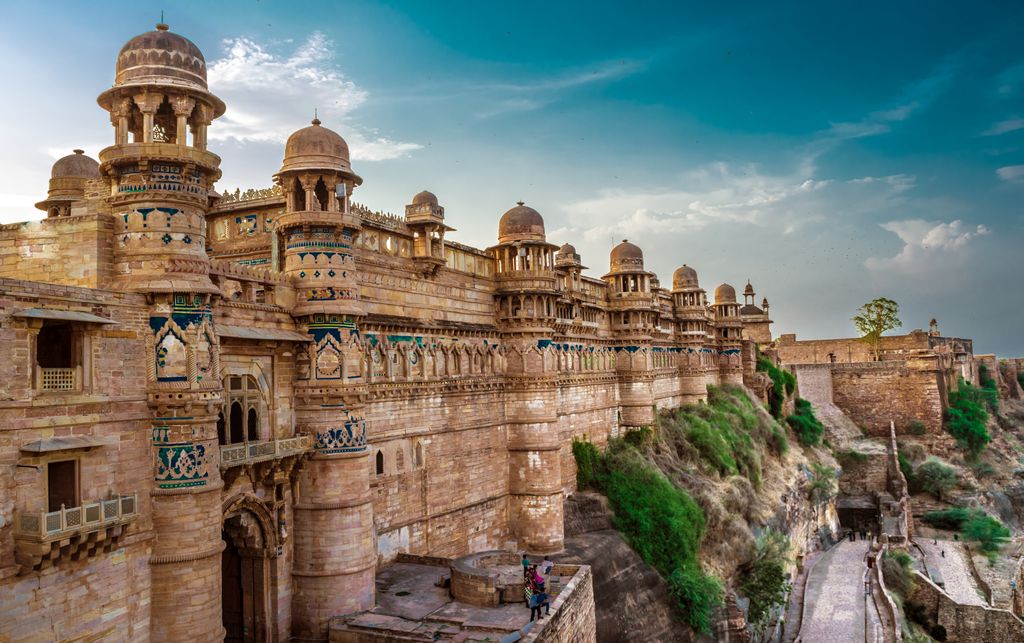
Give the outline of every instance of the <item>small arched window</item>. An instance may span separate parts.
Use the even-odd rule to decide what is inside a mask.
[[[259,429],[258,414],[256,408],[250,408],[248,412],[246,428],[247,426],[247,437],[250,442],[259,440]]]
[[[224,445],[228,444],[226,430],[226,425],[224,416],[223,412],[219,412],[218,415],[217,424],[218,442],[220,445]]]
[[[415,446],[414,453],[414,468],[421,468],[424,463],[424,455],[423,446],[422,442],[417,442]]]
[[[230,408],[230,443],[240,443],[244,441],[245,436],[243,423],[244,421],[243,409],[240,403],[234,401]]]
[[[376,475],[380,476],[384,474],[384,456],[381,450],[378,450],[375,457],[375,467]]]

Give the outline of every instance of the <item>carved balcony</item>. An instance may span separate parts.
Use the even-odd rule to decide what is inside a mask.
[[[129,495],[120,495],[70,508],[63,507],[58,511],[18,512],[15,523],[16,559],[24,572],[41,569],[58,564],[62,559],[75,561],[94,556],[101,552],[108,552],[115,547],[126,525],[138,518],[137,493]]]
[[[220,466],[222,470],[234,467],[281,459],[289,456],[300,455],[312,449],[312,437],[308,435],[298,435],[293,437],[281,439],[228,445],[221,446],[221,459]]]

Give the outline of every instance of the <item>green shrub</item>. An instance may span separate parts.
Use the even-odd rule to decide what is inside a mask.
[[[993,476],[997,472],[991,463],[982,461],[977,462],[971,463],[970,468],[979,479]]]
[[[958,507],[926,512],[922,517],[923,521],[937,528],[949,530],[958,530],[969,520],[974,516],[975,512],[966,508]]]
[[[863,463],[869,460],[872,457],[868,454],[852,450],[845,450],[838,453],[836,457],[840,464],[845,467],[854,464]]]
[[[983,363],[979,364],[979,380],[983,397],[989,408],[994,412],[998,410],[998,388],[997,383],[989,371],[988,366]]]
[[[1019,384],[1023,389],[1024,387],[1024,371],[1020,371],[1017,375],[1017,380]]]
[[[788,538],[782,533],[769,529],[758,537],[756,551],[751,561],[743,567],[738,587],[742,595],[749,599],[748,621],[755,624],[763,622],[769,615],[774,606],[783,604],[791,588],[785,571],[790,545]]]
[[[757,358],[756,367],[757,371],[766,373],[773,382],[773,386],[769,389],[768,396],[769,410],[774,418],[782,420],[783,406],[786,396],[794,394],[796,387],[796,378],[790,371],[780,368],[769,358],[759,353]]]
[[[806,446],[812,446],[818,444],[824,431],[824,427],[814,414],[810,401],[798,397],[795,402],[795,413],[785,419],[796,435],[799,442]]]
[[[926,431],[926,426],[922,421],[915,419],[908,423],[906,427],[906,431],[911,434],[917,436],[921,436],[925,435]]]
[[[949,407],[946,411],[946,429],[957,441],[961,448],[967,449],[972,457],[977,457],[991,439],[985,425],[988,415],[984,408],[985,400],[985,395],[981,389],[973,386],[961,379],[957,391],[951,392],[949,396]]]
[[[897,454],[900,469],[906,479],[909,489],[912,493],[917,491],[917,482],[915,472],[912,464],[902,451]]]
[[[668,578],[669,592],[675,600],[681,614],[685,615],[684,619],[695,631],[707,634],[711,632],[714,611],[722,602],[724,595],[722,584],[715,577],[705,574],[696,563],[691,563],[674,570]]]
[[[913,576],[913,560],[908,553],[898,550],[891,550],[884,555],[881,562],[881,569],[886,585],[895,592],[906,602],[913,594],[914,587]]]
[[[836,478],[836,470],[819,463],[814,463],[811,467],[812,474],[808,488],[809,495],[812,500],[817,503],[822,503],[826,502],[836,494],[837,485]]]
[[[652,428],[644,426],[637,429],[633,429],[629,430],[623,435],[623,439],[629,444],[638,448],[647,443],[653,434]]]
[[[995,552],[1010,539],[1011,531],[998,520],[982,512],[978,512],[963,525],[962,534],[966,539],[977,541],[984,552]]]
[[[596,478],[597,472],[600,466],[601,455],[597,447],[592,442],[578,440],[574,438],[572,441],[572,452],[576,462],[577,468],[577,488],[581,490],[595,487]]]
[[[915,477],[920,489],[932,494],[942,501],[943,494],[953,488],[958,482],[958,476],[955,470],[932,456],[917,468]]]

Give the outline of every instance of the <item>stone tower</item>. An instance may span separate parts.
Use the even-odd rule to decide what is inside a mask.
[[[153,523],[156,536],[150,561],[152,581],[152,636],[154,640],[220,641],[224,635],[220,614],[222,523],[216,423],[221,397],[217,335],[214,331],[210,304],[219,291],[210,280],[205,238],[205,220],[211,187],[220,175],[220,158],[206,149],[207,126],[225,110],[224,103],[208,91],[205,59],[195,44],[159,23],[155,30],[132,38],[118,52],[114,85],[98,97],[98,104],[108,111],[115,133],[113,145],[100,151],[99,173],[109,182],[109,206],[115,219],[114,262],[116,288],[145,293],[149,301],[148,398],[152,416],[152,448],[154,459]]]
[[[610,326],[616,341],[618,354],[616,364],[619,377],[619,393],[621,412],[621,426],[625,429],[653,426],[654,422],[654,402],[651,352],[653,332],[658,325],[659,306],[652,289],[652,273],[645,270],[642,249],[624,239],[610,253],[610,271],[602,277],[609,290],[609,306]]]
[[[507,352],[507,383],[505,409],[508,432],[510,504],[510,520],[521,548],[537,554],[560,551],[563,546],[563,516],[559,436],[556,428],[557,376],[550,347],[556,315],[557,289],[553,252],[558,247],[547,243],[543,219],[537,211],[520,202],[502,216],[499,223],[498,244],[490,249],[495,261],[497,318]]]
[[[736,291],[731,285],[723,283],[716,288],[713,309],[718,355],[719,376],[722,383],[742,384],[742,361],[741,352],[742,346],[743,324],[736,297]]]
[[[353,248],[361,228],[361,219],[350,210],[348,197],[363,180],[352,171],[348,146],[342,137],[314,119],[311,125],[292,133],[286,144],[283,164],[275,178],[286,196],[285,211],[273,221],[278,265],[296,286],[296,301],[292,314],[312,339],[299,357],[295,384],[297,432],[312,434],[316,451],[300,470],[295,508],[292,619],[294,634],[304,637],[325,638],[330,617],[369,609],[374,606],[375,558],[369,460],[365,423],[361,416],[363,384],[357,322],[364,313],[360,305]]]
[[[756,295],[754,288],[749,280],[744,289],[744,304],[740,309],[740,314],[743,324],[743,337],[754,341],[762,345],[771,343],[772,339],[770,327],[771,321],[768,314],[769,306],[767,298],[763,298],[762,307],[758,307],[755,303]]]
[[[689,402],[704,398],[708,382],[707,374],[710,357],[705,349],[708,343],[708,332],[710,319],[705,292],[700,286],[696,270],[685,264],[674,271],[673,278],[672,294],[676,325],[676,336],[682,351],[679,365],[681,392]]]
[[[426,274],[433,274],[446,263],[444,239],[445,233],[455,230],[444,223],[444,208],[439,205],[438,198],[430,191],[422,191],[413,197],[412,203],[405,207],[406,224],[413,233],[412,257],[417,266]]]
[[[71,216],[77,206],[84,205],[83,201],[86,195],[86,182],[100,178],[99,165],[95,160],[84,154],[84,150],[75,149],[72,154],[64,157],[55,162],[52,168],[47,198],[34,206],[46,212],[48,218],[63,216]]]

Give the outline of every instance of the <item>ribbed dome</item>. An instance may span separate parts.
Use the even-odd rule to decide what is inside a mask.
[[[100,177],[98,162],[85,154],[83,150],[75,149],[73,154],[63,157],[55,162],[51,171],[51,178],[72,178],[91,179]]]
[[[610,267],[612,271],[635,269],[643,270],[643,253],[641,249],[627,240],[623,240],[622,242],[613,248],[610,254]]]
[[[499,242],[504,243],[519,240],[528,240],[545,241],[545,232],[543,219],[537,211],[520,201],[517,205],[504,213],[499,221],[498,232]]]
[[[424,190],[415,195],[412,200],[412,205],[422,205],[427,204],[434,205],[438,205],[438,198],[432,192]]]
[[[311,125],[294,132],[288,139],[285,146],[284,162],[280,172],[295,170],[332,170],[352,175],[349,147],[339,134],[321,125],[320,121],[314,117]]]
[[[697,271],[685,264],[675,271],[673,275],[673,288],[678,289],[695,288],[699,287]]]
[[[715,304],[736,303],[736,291],[730,284],[720,284],[715,291]]]
[[[196,45],[183,36],[169,32],[166,24],[156,24],[156,30],[141,34],[128,41],[121,49],[117,58],[116,67],[115,86],[135,84],[177,84],[207,90],[207,72],[206,63],[202,53]]]

